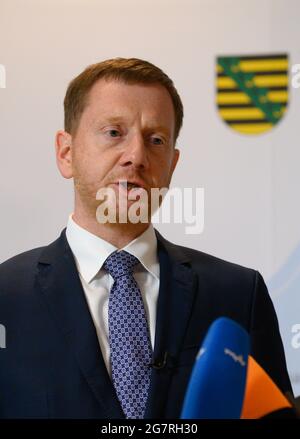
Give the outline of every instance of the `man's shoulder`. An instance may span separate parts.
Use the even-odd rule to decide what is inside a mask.
[[[251,279],[253,280],[257,273],[255,269],[243,266],[239,264],[232,262],[226,260],[216,256],[193,248],[180,245],[169,241],[157,233],[158,240],[164,245],[170,256],[179,261],[189,263],[195,272],[209,274],[217,279],[218,277],[222,278],[226,277],[234,279],[240,278],[242,280]]]
[[[42,252],[45,246],[35,248],[25,251],[10,258],[0,264],[0,285],[4,285],[13,282],[19,282],[27,277],[31,276],[35,272],[35,268]]]
[[[192,248],[183,246],[179,246],[181,251],[188,255],[194,266],[200,265],[209,267],[212,266],[216,267],[216,269],[234,271],[234,272],[238,271],[247,273],[251,272],[252,274],[255,270],[251,268],[241,265],[237,263],[226,260],[214,255]]]
[[[38,260],[39,257],[43,250],[46,246],[41,246],[39,247],[33,248],[20,253],[15,255],[0,263],[0,272],[11,269],[14,267],[23,267],[26,265],[31,264]]]
[[[13,256],[6,260],[0,264],[0,289],[6,286],[10,286],[14,284],[23,284],[25,285],[33,279],[36,273],[37,267],[39,262],[43,260],[43,256],[45,253],[45,251],[50,252],[57,248],[57,243],[60,241],[61,237],[47,245],[34,248],[28,250]]]

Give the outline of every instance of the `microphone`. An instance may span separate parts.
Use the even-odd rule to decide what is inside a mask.
[[[253,357],[249,356],[248,361],[248,368],[246,382],[246,387],[244,401],[242,410],[241,419],[276,418],[292,418],[297,419],[297,413],[289,399],[285,396],[266,372],[256,361]]]
[[[185,396],[181,415],[181,419],[236,419],[240,418],[242,409],[245,389],[246,379],[247,364],[250,346],[249,336],[245,329],[229,318],[222,317],[213,322],[208,331],[201,348],[198,353]]]

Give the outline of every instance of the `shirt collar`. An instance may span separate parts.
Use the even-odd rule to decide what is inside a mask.
[[[103,264],[110,254],[119,249],[103,239],[91,233],[77,224],[73,219],[70,213],[66,231],[66,236],[71,249],[74,255],[77,267],[81,275],[88,284],[92,280],[102,267]],[[135,256],[149,273],[159,279],[159,266],[157,254],[157,240],[154,229],[151,223],[146,231],[126,245],[123,249]]]

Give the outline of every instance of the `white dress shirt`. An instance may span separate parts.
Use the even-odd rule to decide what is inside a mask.
[[[89,232],[77,224],[70,214],[66,231],[66,236],[71,249],[74,256],[79,275],[89,308],[96,330],[100,346],[109,375],[111,375],[108,318],[108,307],[109,293],[114,281],[110,274],[105,271],[102,267],[107,257],[112,253],[118,249],[113,245],[108,242]],[[146,231],[132,241],[123,248],[118,250],[125,250],[135,256],[141,262],[135,267],[134,276],[141,291],[149,327],[152,350],[154,349],[156,314],[156,310],[159,288],[159,264],[157,254],[157,240],[153,226],[150,224]]]

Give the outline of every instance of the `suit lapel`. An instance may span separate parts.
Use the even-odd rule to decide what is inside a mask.
[[[45,248],[39,260],[37,278],[37,286],[40,294],[47,306],[57,327],[69,348],[73,353],[87,382],[98,401],[105,417],[111,418],[123,418],[124,416],[117,398],[103,359],[96,332],[84,294],[74,259],[66,238],[64,229],[61,235],[56,241]]]
[[[168,242],[156,231],[158,242],[158,254],[160,266],[160,286],[157,310],[156,332],[154,354],[154,360],[158,365],[152,369],[151,384],[146,412],[146,418],[156,418],[162,416],[166,404],[172,371],[181,348],[192,310],[197,284],[197,278],[195,274],[188,264],[189,260],[180,250],[180,248]]]

